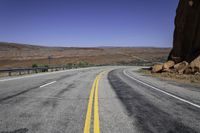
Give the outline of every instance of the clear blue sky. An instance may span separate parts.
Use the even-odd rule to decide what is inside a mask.
[[[78,46],[82,47],[87,46],[143,46],[166,47],[171,47],[174,27],[174,21],[175,13],[178,2],[178,0],[0,0],[0,41],[45,45],[50,46],[64,46],[71,47]]]

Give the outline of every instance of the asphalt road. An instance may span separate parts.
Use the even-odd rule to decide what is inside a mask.
[[[47,73],[11,78],[0,78],[0,133],[87,133],[91,132],[100,133],[154,133],[200,133],[200,88],[183,84],[181,84],[169,81],[165,81],[145,76],[136,72],[139,67],[116,67],[107,66],[105,67],[95,67]]]

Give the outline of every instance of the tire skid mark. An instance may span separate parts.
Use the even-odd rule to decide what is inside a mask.
[[[11,99],[18,96],[26,93],[32,90],[40,88],[39,87],[38,85],[37,87],[33,87],[29,89],[21,91],[15,94],[8,96],[5,97],[0,99],[0,105],[1,103],[1,102]]]
[[[39,85],[33,87],[22,91],[20,91],[12,95],[7,96],[3,98],[0,98],[0,104],[4,101],[8,100],[21,95],[33,90],[38,89],[40,89],[40,86],[51,81],[53,80],[51,79],[46,81],[45,82],[44,84],[44,82]],[[64,79],[62,78],[67,78],[77,75],[75,74],[68,74],[59,78],[57,78],[57,81]]]
[[[59,91],[54,97],[62,98],[60,97],[66,92],[74,88],[75,88],[75,84],[72,83],[70,84],[65,88]]]
[[[58,106],[58,102],[61,101],[59,98],[61,98],[62,95],[64,95],[64,93],[68,91],[73,88],[74,88],[74,84],[69,84],[67,87],[61,90],[56,94],[52,97],[56,97],[54,99],[50,98],[48,98],[43,102],[41,103],[41,107],[45,108],[45,107],[49,106],[53,108],[53,109],[57,107]],[[56,99],[57,97],[58,99]]]
[[[27,133],[28,131],[28,129],[26,128],[23,128],[19,129],[12,131],[4,131],[0,132],[1,133]]]

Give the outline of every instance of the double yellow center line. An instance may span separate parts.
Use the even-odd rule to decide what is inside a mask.
[[[84,131],[84,133],[90,133],[91,121],[92,110],[93,104],[93,99],[94,101],[94,114],[93,129],[94,133],[100,133],[100,128],[99,117],[99,113],[98,98],[98,91],[99,81],[103,72],[98,75],[97,76],[94,81],[92,87],[89,98],[88,107],[86,117]]]

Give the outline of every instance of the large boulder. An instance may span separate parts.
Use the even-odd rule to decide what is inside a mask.
[[[152,73],[155,73],[162,72],[163,68],[163,64],[157,64],[153,66],[152,69]]]
[[[163,68],[164,70],[168,70],[174,66],[175,64],[175,62],[170,60],[168,61],[163,64]]]
[[[186,74],[194,74],[192,71],[192,69],[189,65],[184,71],[183,73]]]
[[[190,68],[191,66],[192,72],[196,73],[194,72],[200,72],[200,56],[197,57],[197,58],[190,63]]]
[[[169,58],[167,59],[175,61],[177,63],[184,61],[190,62],[200,55],[200,0],[179,0],[179,4],[176,13],[175,24],[174,37],[173,44],[173,48],[169,55]]]
[[[174,68],[179,74],[183,74],[185,70],[189,67],[189,63],[185,61],[184,61],[180,63],[179,63],[175,65],[174,64]]]

